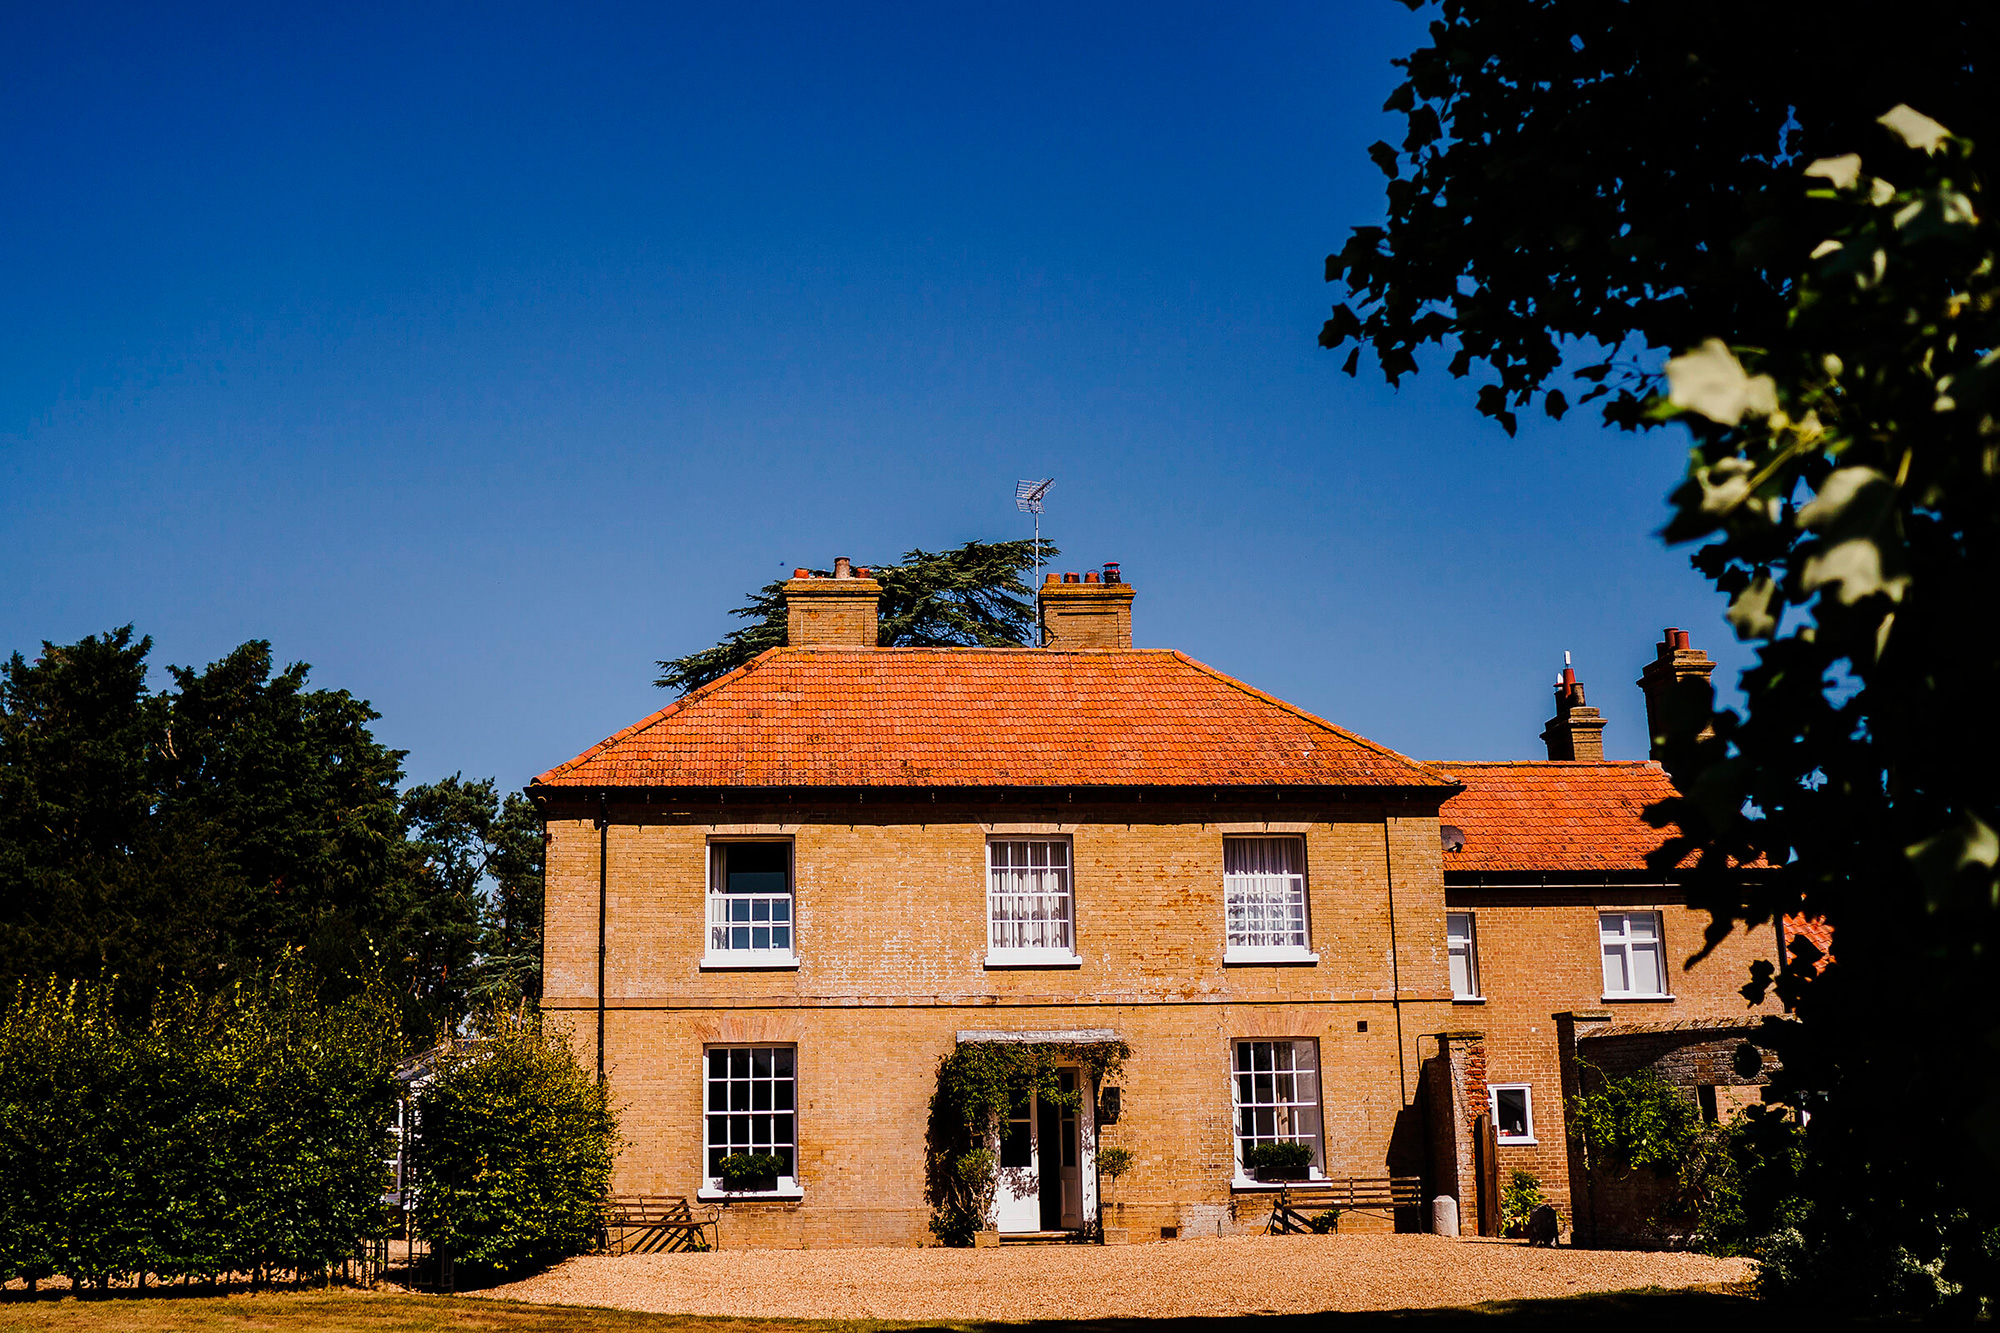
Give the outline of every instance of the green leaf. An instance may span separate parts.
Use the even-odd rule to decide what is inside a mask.
[[[1669,360],[1665,371],[1670,385],[1669,401],[1674,407],[1698,413],[1719,424],[1736,425],[1748,413],[1767,416],[1777,411],[1775,384],[1769,375],[1750,376],[1730,348],[1718,339],[1709,338],[1696,349]]]
[[[1877,122],[1902,139],[1910,147],[1933,155],[1950,137],[1950,132],[1941,124],[1906,105],[1900,104],[1878,118]]]

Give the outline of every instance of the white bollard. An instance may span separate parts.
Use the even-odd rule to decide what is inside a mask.
[[[1432,1200],[1432,1233],[1442,1236],[1455,1238],[1459,1236],[1459,1220],[1457,1200],[1451,1196],[1439,1195]]]

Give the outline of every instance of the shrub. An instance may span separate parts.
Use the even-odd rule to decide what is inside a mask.
[[[1530,1171],[1515,1168],[1501,1194],[1502,1235],[1517,1236],[1526,1234],[1529,1216],[1535,1208],[1546,1202],[1538,1177]]]
[[[1338,1208],[1329,1208],[1308,1219],[1307,1225],[1314,1234],[1328,1234],[1336,1231],[1342,1210]]]
[[[1246,1171],[1271,1170],[1297,1170],[1309,1168],[1313,1163],[1315,1154],[1311,1145],[1294,1141],[1257,1144],[1243,1153],[1243,1164]]]
[[[589,1248],[601,1232],[603,1203],[619,1138],[605,1090],[581,1068],[567,1039],[530,1016],[487,1016],[476,1039],[456,1044],[439,1058],[436,1077],[417,1097],[417,1129],[411,1157],[416,1189],[415,1226],[439,1253],[506,1271],[542,1265]]]
[[[1097,1153],[1096,1160],[1097,1168],[1100,1174],[1114,1181],[1130,1170],[1136,1158],[1130,1150],[1119,1147],[1103,1148]]]
[[[393,1098],[394,1005],[377,990],[329,1006],[289,961],[271,975],[206,1000],[186,991],[164,997],[144,1025],[114,1020],[109,986],[50,982],[19,988],[0,1014],[0,1280],[65,1275],[77,1286],[103,1286],[120,1276],[202,1277],[228,1272],[318,1273],[347,1256],[375,1226],[384,1179],[384,1133]]]
[[[721,1157],[718,1163],[719,1173],[729,1190],[746,1190],[767,1179],[774,1178],[784,1173],[785,1159],[774,1154],[734,1153]]]

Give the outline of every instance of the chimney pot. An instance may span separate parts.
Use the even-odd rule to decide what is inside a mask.
[[[1547,748],[1549,759],[1557,761],[1594,761],[1603,759],[1602,733],[1606,723],[1598,709],[1586,706],[1583,687],[1577,680],[1574,668],[1566,664],[1555,686],[1555,715],[1546,723],[1542,736]]]
[[[1067,584],[1074,584],[1079,582],[1079,577],[1077,573],[1073,572],[1065,572],[1063,576],[1063,582]]]
[[[858,575],[848,558],[838,558],[833,578],[814,578],[809,570],[799,569],[784,588],[787,616],[787,645],[794,647],[873,647],[878,644],[880,584],[861,570]]]
[[[1713,700],[1709,682],[1715,665],[1705,651],[1692,649],[1689,630],[1668,626],[1656,648],[1656,659],[1645,664],[1638,682],[1645,695],[1651,755],[1660,759],[1667,734],[1681,723],[1694,718],[1705,718],[1712,712]],[[1698,736],[1702,739],[1713,735],[1713,724],[1705,722]]]
[[[1116,565],[1107,565],[1103,574],[1093,570],[1081,575],[1075,572],[1049,574],[1038,596],[1043,646],[1059,650],[1098,649],[1128,649],[1132,646],[1131,611],[1135,590],[1115,577]]]
[[[1045,584],[1057,584],[1061,582],[1061,575],[1056,572],[1050,572],[1045,577]]]
[[[1105,584],[1119,584],[1122,580],[1119,562],[1107,562],[1103,567],[1104,577]]]

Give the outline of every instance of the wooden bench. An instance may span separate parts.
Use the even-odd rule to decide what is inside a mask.
[[[606,1200],[604,1235],[605,1249],[614,1254],[697,1251],[714,1248],[715,1210],[706,1209],[703,1216],[695,1216],[685,1196],[636,1195],[611,1195]]]
[[[1344,1211],[1416,1208],[1422,1205],[1421,1177],[1399,1176],[1395,1177],[1352,1177],[1286,1184],[1276,1198],[1266,1234],[1292,1234],[1311,1231],[1310,1218],[1331,1208]]]

